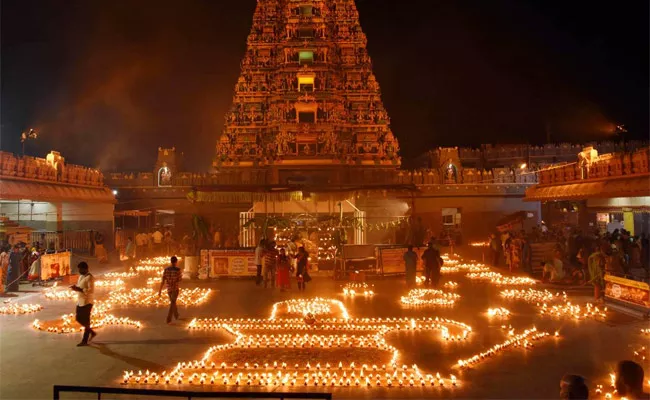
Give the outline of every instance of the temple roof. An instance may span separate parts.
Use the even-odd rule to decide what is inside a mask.
[[[643,174],[635,176],[628,176],[621,178],[602,179],[557,185],[537,185],[528,189],[526,193],[525,201],[545,201],[568,200],[581,200],[593,198],[607,198],[630,197],[650,196],[650,186],[648,183],[650,178],[650,174]]]
[[[73,202],[84,202],[115,203],[115,198],[108,187],[93,187],[62,184],[15,179],[2,178],[0,181],[0,199],[5,200],[26,200],[50,202],[60,201]]]

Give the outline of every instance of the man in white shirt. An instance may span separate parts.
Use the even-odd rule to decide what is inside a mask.
[[[144,233],[139,233],[135,235],[136,253],[138,256],[142,256],[144,254],[144,250],[145,242],[146,237]]]
[[[255,263],[257,268],[256,285],[260,285],[262,281],[262,265],[264,256],[264,252],[266,245],[266,240],[262,238],[259,244],[255,250]]]
[[[163,234],[157,229],[152,235],[154,247],[155,251],[159,253],[163,250],[162,249]]]
[[[95,284],[93,275],[89,273],[89,268],[87,263],[82,261],[77,266],[80,275],[77,284],[70,287],[70,288],[78,293],[76,312],[76,321],[84,327],[84,332],[82,340],[77,346],[87,346],[90,340],[91,340],[96,336],[96,332],[91,329],[91,319],[90,317],[93,305]]]

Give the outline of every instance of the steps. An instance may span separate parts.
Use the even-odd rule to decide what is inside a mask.
[[[554,242],[541,242],[537,243],[531,243],[531,263],[533,274],[541,274],[543,269],[540,265],[540,263],[552,258],[555,249],[556,243]]]

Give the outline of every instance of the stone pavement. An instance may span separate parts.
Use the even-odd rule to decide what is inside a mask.
[[[640,332],[648,323],[609,310],[605,319],[576,320],[568,316],[562,317],[540,316],[535,304],[503,299],[498,295],[502,289],[525,288],[529,286],[503,286],[467,279],[464,272],[443,275],[441,282],[452,280],[459,284],[457,292],[461,296],[454,306],[426,306],[406,309],[398,300],[409,291],[400,278],[373,281],[375,297],[344,298],[341,294],[341,283],[325,278],[315,278],[303,295],[294,291],[284,292],[256,287],[251,280],[192,281],[183,283],[184,287],[212,288],[211,296],[204,305],[180,307],[181,320],[171,325],[165,324],[166,307],[116,307],[112,312],[117,316],[142,321],[141,329],[124,326],[108,326],[98,329],[98,335],[92,346],[79,348],[74,346],[80,339],[80,334],[55,334],[35,330],[30,326],[36,317],[41,321],[53,320],[75,309],[72,300],[47,300],[39,293],[21,294],[16,303],[40,303],[45,309],[29,315],[0,315],[0,399],[51,398],[53,384],[119,386],[124,370],[170,371],[178,362],[199,359],[210,346],[234,342],[233,337],[222,330],[188,330],[187,325],[195,318],[268,318],[275,302],[296,298],[326,297],[341,300],[352,318],[359,317],[442,317],[464,322],[473,328],[466,341],[444,341],[438,332],[399,331],[386,334],[386,341],[400,351],[399,364],[416,365],[424,371],[434,374],[438,371],[446,378],[452,373],[458,377],[459,387],[422,387],[322,387],[239,386],[171,384],[154,386],[158,388],[206,390],[333,391],[335,398],[412,398],[435,397],[472,398],[557,398],[560,377],[565,373],[577,373],[585,376],[592,391],[599,384],[607,384],[612,367],[621,359],[633,359],[635,350],[648,341]],[[508,329],[502,329],[502,325],[510,325],[519,333],[534,326],[540,331],[548,331],[552,336],[540,340],[530,349],[510,348],[466,369],[455,368],[456,360],[468,358],[508,339]],[[488,318],[486,310],[493,307],[505,307],[512,313],[509,319]],[[583,304],[589,298],[572,293],[570,301]],[[91,396],[67,394],[63,398],[95,398]],[[98,288],[98,299],[110,291]],[[269,354],[281,354],[284,349],[272,349]],[[313,364],[320,351],[315,349]]]

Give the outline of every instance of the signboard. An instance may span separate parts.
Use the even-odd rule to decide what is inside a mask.
[[[392,247],[388,248],[379,248],[380,260],[384,274],[405,274],[405,263],[403,257],[407,250],[407,247]],[[426,247],[412,249],[417,255],[418,259],[417,268],[418,272],[423,270],[423,265],[421,261],[421,256]]]
[[[254,276],[257,272],[254,250],[201,250],[200,263],[200,269],[207,268],[210,277],[229,276]]]
[[[69,275],[71,272],[71,261],[72,253],[68,251],[64,252],[49,254],[44,254],[40,256],[41,270],[41,279],[46,280],[57,277]]]
[[[609,298],[650,309],[650,287],[647,283],[623,278],[611,275],[605,275],[605,296]]]

